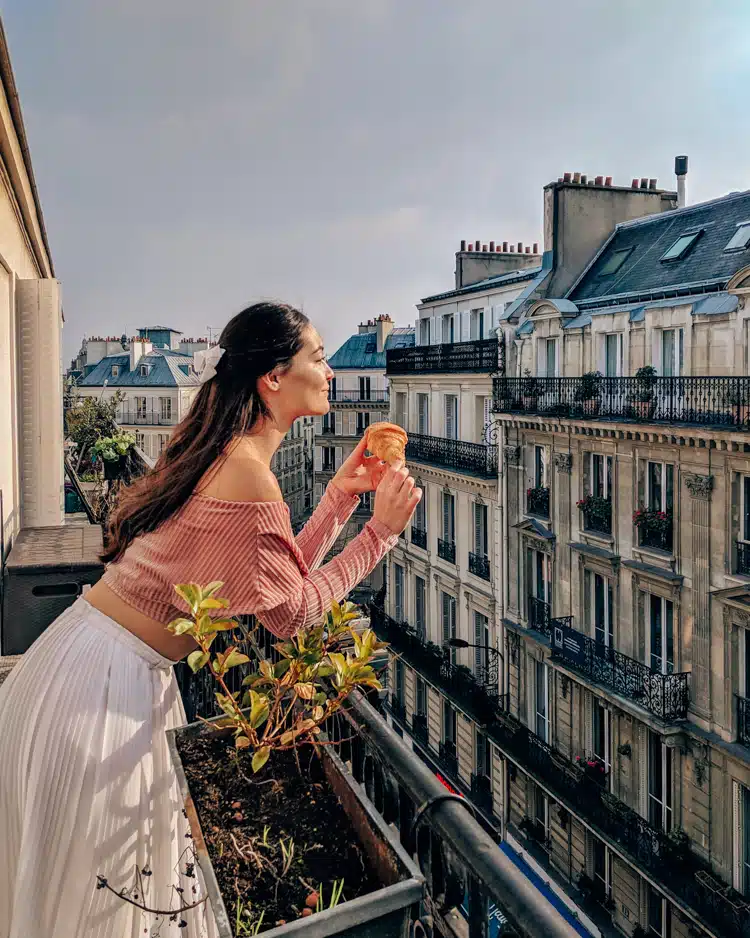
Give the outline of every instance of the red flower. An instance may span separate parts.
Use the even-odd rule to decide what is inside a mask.
[[[531,487],[530,489],[529,487],[526,492],[527,496],[530,496],[532,491]]]

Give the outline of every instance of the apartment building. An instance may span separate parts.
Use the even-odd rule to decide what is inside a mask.
[[[311,513],[313,506],[313,459],[314,423],[312,416],[297,419],[288,432],[274,456],[271,467],[277,477],[285,501],[289,507],[293,529],[299,530]]]

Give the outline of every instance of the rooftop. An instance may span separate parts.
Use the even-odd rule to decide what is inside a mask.
[[[151,352],[140,358],[134,370],[130,371],[130,356],[126,353],[107,356],[97,363],[88,375],[78,383],[78,387],[103,387],[106,379],[108,387],[193,387],[199,384],[198,378],[189,367],[187,375],[181,366],[192,366],[192,357],[167,349],[155,349]],[[150,365],[148,375],[142,375],[140,365]],[[119,366],[119,374],[113,374],[113,366]]]
[[[385,350],[381,353],[377,353],[377,334],[373,332],[353,335],[328,359],[328,364],[333,370],[348,369],[379,369],[384,371],[386,366],[386,352],[391,349],[413,347],[415,344],[415,331],[413,327],[394,327],[385,340]]]
[[[541,266],[522,269],[482,280],[457,290],[452,290],[426,297],[421,300],[422,304],[485,291],[498,287],[526,281],[533,279],[541,272]]]

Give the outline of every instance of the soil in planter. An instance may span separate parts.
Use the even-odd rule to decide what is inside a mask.
[[[347,815],[326,780],[321,767],[310,746],[299,750],[300,774],[293,752],[273,753],[265,767],[254,776],[250,767],[251,753],[239,752],[239,763],[233,759],[235,751],[225,738],[177,735],[176,740],[216,876],[233,928],[236,921],[238,898],[251,915],[243,918],[249,927],[265,912],[260,932],[300,917],[312,891],[317,892],[322,884],[324,909],[328,907],[335,881],[344,879],[342,903],[380,888]],[[280,839],[287,845],[293,838],[294,856],[288,873],[281,877],[284,860]],[[249,928],[236,934],[256,934]]]

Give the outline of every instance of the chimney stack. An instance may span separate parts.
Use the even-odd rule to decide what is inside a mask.
[[[688,170],[688,157],[685,155],[675,157],[675,173],[677,177],[677,207],[682,208],[686,206],[686,177]]]
[[[539,252],[538,248],[538,244],[536,241],[533,245],[533,249],[532,253],[537,256]]]
[[[611,187],[612,185],[612,177],[608,175],[605,179],[604,183],[605,187]]]
[[[505,254],[506,253],[508,252],[508,248],[509,246],[507,241],[504,241],[502,246],[502,250]]]
[[[493,253],[495,252],[495,243],[492,239],[489,243],[489,251]]]
[[[466,249],[467,243],[465,239],[462,239],[460,245],[460,251],[465,253]]]
[[[518,242],[517,248],[518,252],[519,253],[523,253],[523,244],[522,242]]]
[[[600,175],[596,176],[594,181],[596,186],[602,186],[604,182],[604,177]]]
[[[631,187],[633,189],[638,189],[639,187],[639,181],[636,177],[632,180]]]

